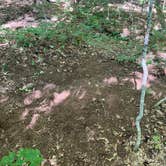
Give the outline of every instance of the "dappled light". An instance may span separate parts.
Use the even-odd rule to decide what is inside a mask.
[[[38,114],[34,114],[33,113],[32,118],[29,124],[26,128],[27,129],[32,129],[36,123],[39,118],[40,115]]]
[[[0,104],[5,103],[7,100],[8,102],[9,96],[1,95],[0,98]]]
[[[56,106],[60,106],[59,105],[64,103],[66,99],[67,99],[71,96],[79,100],[82,100],[85,96],[87,93],[86,89],[78,88],[72,92],[72,96],[70,90],[63,90],[63,91],[59,93],[55,92],[56,85],[51,83],[45,85],[42,90],[36,90],[26,96],[24,100],[24,103],[26,107],[20,117],[21,120],[25,120],[32,114],[31,120],[29,124],[27,125],[26,129],[33,128],[37,122],[37,121],[41,115],[41,113],[48,114],[55,110],[56,110]],[[39,106],[30,106],[36,103],[39,98],[42,101],[37,105]]]
[[[118,79],[115,77],[109,77],[111,78],[106,78],[102,81],[105,83],[109,85],[117,85],[118,83]]]
[[[122,4],[118,3],[120,4],[113,4],[112,6],[117,8],[120,9],[130,12],[129,11],[131,12],[132,11],[139,13],[142,13],[143,10],[142,7],[139,6],[135,4],[133,4],[130,2],[125,2]]]
[[[85,89],[80,95],[79,97],[78,95],[78,99],[80,99],[80,100],[84,98],[87,92],[86,91]]]
[[[25,109],[20,118],[21,120],[25,120],[28,115],[30,111],[28,108],[25,108]]]
[[[0,47],[4,47],[8,45],[8,43],[0,43]]]
[[[24,1],[22,0],[20,4],[20,1],[16,0],[0,0],[0,3],[2,3],[8,6],[11,5],[16,5],[20,6],[32,4],[33,0],[28,0]]]
[[[44,93],[48,93],[52,90],[55,89],[56,85],[51,83],[50,84],[46,84],[43,89]]]
[[[31,26],[32,27],[37,27],[39,24],[30,14],[25,14],[25,15],[20,17],[15,20],[10,21],[2,25],[2,28],[8,28],[12,29],[23,28]]]
[[[40,90],[36,90],[31,93],[33,94],[28,95],[24,100],[24,104],[26,105],[30,105],[33,101],[42,97],[42,92]]]
[[[87,90],[80,86],[80,87],[73,91],[73,93],[72,93],[74,97],[79,98],[77,99],[81,100],[86,96],[87,92]]]
[[[20,119],[25,120],[31,111],[32,116],[30,124],[25,128],[29,129],[27,128],[33,128],[40,116],[40,112],[41,113],[47,114],[52,112],[55,108],[57,106],[63,103],[70,95],[70,90],[65,90],[59,93],[55,92],[56,91],[52,92],[50,91],[56,88],[55,84],[51,84],[46,84],[43,89],[42,91],[38,90],[33,91],[33,92],[28,95],[27,96],[24,100],[25,107],[26,106],[30,106],[30,107],[25,108],[25,109],[20,118]],[[33,107],[35,106],[31,106],[36,100],[42,98],[42,100],[39,104],[39,106]]]
[[[128,80],[126,77],[125,81],[126,80],[132,83],[133,84],[133,88],[139,90],[141,89],[142,85],[142,73],[140,72],[135,72],[130,75],[133,75],[133,78],[129,78]],[[146,84],[147,88],[148,88],[152,86],[155,81],[157,81],[156,77],[151,74],[149,74],[148,79],[147,86]]]
[[[164,52],[162,52],[158,51],[157,54],[157,56],[165,60],[166,62],[166,51]]]
[[[70,91],[69,90],[65,91],[67,90],[63,91],[60,93],[58,93],[54,92],[53,95],[53,99],[50,103],[50,105],[51,107],[56,106],[62,103],[64,103],[62,102],[70,96]]]
[[[160,166],[165,165],[165,140],[166,132],[165,128],[166,106],[166,21],[166,1],[155,1],[151,0],[145,1],[139,0],[43,0],[0,0],[0,166],[12,165],[55,166],[100,166],[147,165]]]
[[[142,73],[140,72],[135,71],[137,72],[130,73],[128,77],[119,79],[116,77],[104,78],[103,82],[107,85],[123,85],[128,82],[130,82],[132,84],[132,88],[138,90],[140,90],[142,85]],[[153,84],[158,82],[157,77],[152,74],[149,73],[147,85],[147,88],[149,88],[153,86]]]
[[[126,37],[130,36],[131,33],[130,32],[128,28],[124,28],[121,34],[122,37]]]

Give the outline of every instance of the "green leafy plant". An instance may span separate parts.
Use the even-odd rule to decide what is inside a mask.
[[[147,88],[146,90],[146,94],[149,95],[151,95],[153,92],[151,88]]]
[[[3,63],[2,66],[2,72],[5,74],[7,74],[8,70],[8,65],[5,63]]]
[[[21,149],[16,153],[14,152],[10,152],[8,156],[4,156],[0,161],[0,166],[40,166],[42,161],[43,161],[43,157],[38,149],[29,149],[25,148],[24,150],[23,148]]]
[[[34,85],[30,83],[31,84],[25,85],[21,88],[19,88],[19,91],[24,92],[31,92],[33,90],[34,86]]]
[[[162,145],[161,138],[162,137],[158,134],[154,135],[152,137],[152,142],[154,146],[155,151],[156,150],[160,150]]]
[[[32,77],[35,78],[39,76],[44,74],[44,71],[40,70],[40,71],[35,72]]]
[[[138,54],[140,45],[137,41],[137,45],[131,41],[129,37],[121,37],[122,27],[122,21],[129,18],[129,14],[126,13],[128,12],[118,11],[110,7],[109,19],[107,19],[108,15],[107,9],[109,1],[107,0],[98,0],[88,1],[90,0],[82,2],[76,6],[73,12],[69,12],[65,13],[65,20],[57,22],[54,24],[45,23],[41,24],[37,27],[32,27],[19,29],[9,34],[10,40],[14,40],[18,47],[31,47],[44,48],[44,50],[54,49],[63,51],[67,46],[71,45],[75,46],[90,45],[99,49],[101,49],[108,53],[117,53],[117,49],[118,47],[118,54],[121,55],[116,57],[119,62],[135,62],[137,56],[129,56],[132,48],[133,55]],[[35,67],[36,63],[33,59],[30,63]],[[100,9],[95,9],[96,5]],[[123,53],[120,51],[119,50],[123,50]]]
[[[70,22],[62,21],[55,25],[56,24],[42,24],[34,29],[33,27],[21,29],[14,31],[11,36],[15,41],[18,46],[29,47],[34,47],[39,45],[43,45],[45,48],[50,46],[51,45],[56,48],[59,48],[63,46],[65,47],[67,44],[80,45],[84,43],[90,44],[88,43],[95,38],[96,39],[97,39],[99,35],[97,37],[96,33],[100,33],[103,34],[108,32],[105,32],[104,27],[111,27],[111,26],[113,22],[118,25],[120,24],[115,21],[115,19],[111,19],[111,22],[105,18],[107,17],[107,11],[96,11],[94,12],[91,7],[90,9],[88,6],[89,3],[88,0],[84,6],[80,6],[75,10],[71,13],[68,13],[67,18],[68,16],[71,20]],[[120,33],[116,34],[117,33],[113,31],[109,34],[111,38],[116,38],[116,40],[127,40],[124,38],[120,37]],[[99,0],[94,0],[96,1],[90,2],[92,8],[93,4],[101,4],[101,7],[102,6],[108,2],[107,0],[103,1]],[[115,12],[111,12],[110,17],[116,15]]]
[[[35,46],[40,43],[44,42],[44,40],[49,40],[54,37],[55,31],[54,32],[51,28],[51,25],[50,24],[46,25],[47,24],[42,24],[38,27],[34,28],[35,27],[26,28],[18,30],[15,32],[13,32],[12,36],[15,40],[16,42],[19,46],[28,47]]]
[[[136,56],[129,56],[121,54],[122,55],[118,55],[116,58],[117,61],[120,62],[135,62],[137,58]]]
[[[164,46],[165,48],[166,43],[166,39],[165,41],[166,35],[166,31],[162,30],[161,31],[159,30],[154,30],[152,34],[151,40],[150,43],[150,49],[154,50],[155,51],[161,50]]]

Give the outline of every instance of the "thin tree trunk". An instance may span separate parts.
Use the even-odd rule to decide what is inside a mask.
[[[140,101],[140,106],[139,113],[136,119],[137,138],[136,143],[134,149],[134,151],[137,151],[139,149],[141,142],[141,137],[142,133],[141,130],[140,123],[142,119],[144,111],[144,107],[145,97],[146,87],[148,75],[148,70],[146,62],[146,57],[149,41],[149,37],[151,28],[152,14],[153,0],[149,0],[148,14],[147,21],[147,28],[144,40],[144,45],[142,55],[142,64],[143,72],[142,85]]]

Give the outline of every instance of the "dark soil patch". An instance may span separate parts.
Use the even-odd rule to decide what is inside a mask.
[[[8,95],[9,99],[1,103],[0,110],[0,128],[1,132],[0,139],[0,155],[1,157],[10,151],[19,149],[21,147],[39,148],[45,158],[49,158],[56,157],[57,163],[64,166],[79,165],[95,166],[104,165],[124,165],[126,160],[130,152],[131,146],[125,144],[131,142],[135,134],[135,128],[133,124],[138,111],[139,99],[139,91],[133,89],[133,84],[130,82],[122,82],[123,79],[131,77],[130,73],[136,70],[141,70],[135,65],[122,65],[108,58],[105,58],[98,53],[94,53],[93,49],[90,48],[77,50],[73,50],[72,54],[67,52],[62,55],[54,51],[48,51],[49,54],[45,54],[42,61],[32,65],[31,62],[36,55],[25,52],[14,51],[7,47],[8,51],[1,49],[1,55],[2,63],[8,64],[8,75],[1,74],[1,86],[7,91],[1,91],[1,98]],[[41,104],[51,102],[55,92],[60,94],[66,90],[70,90],[70,94],[67,99],[57,106],[53,106],[50,113],[40,111],[36,111],[39,107],[46,108]],[[35,101],[35,100],[29,105],[24,105],[25,98],[31,92],[23,93],[18,89],[30,83],[33,83],[33,91],[40,90],[44,95]],[[146,109],[150,111],[156,100],[151,96],[147,96],[146,105]],[[118,82],[116,84],[108,85],[104,83],[104,79],[110,77],[117,77]],[[57,85],[47,93],[44,92],[43,87],[49,83]],[[34,126],[27,129],[27,127],[31,122],[36,113],[39,117]],[[24,120],[20,120],[21,115],[26,109],[30,110],[28,114]],[[43,74],[35,75],[35,73],[43,70]],[[147,125],[150,121],[144,121],[143,126]],[[7,52],[14,56],[4,55]],[[143,128],[144,132],[148,129]],[[142,144],[146,147],[146,143]]]

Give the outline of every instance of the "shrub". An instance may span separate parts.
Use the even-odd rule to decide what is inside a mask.
[[[25,165],[32,166],[40,166],[41,162],[42,162],[43,158],[39,150],[37,149],[29,149],[25,148],[24,150],[23,148],[21,149],[16,153],[14,152],[10,152],[8,156],[4,156],[0,161],[0,166],[21,166]]]

